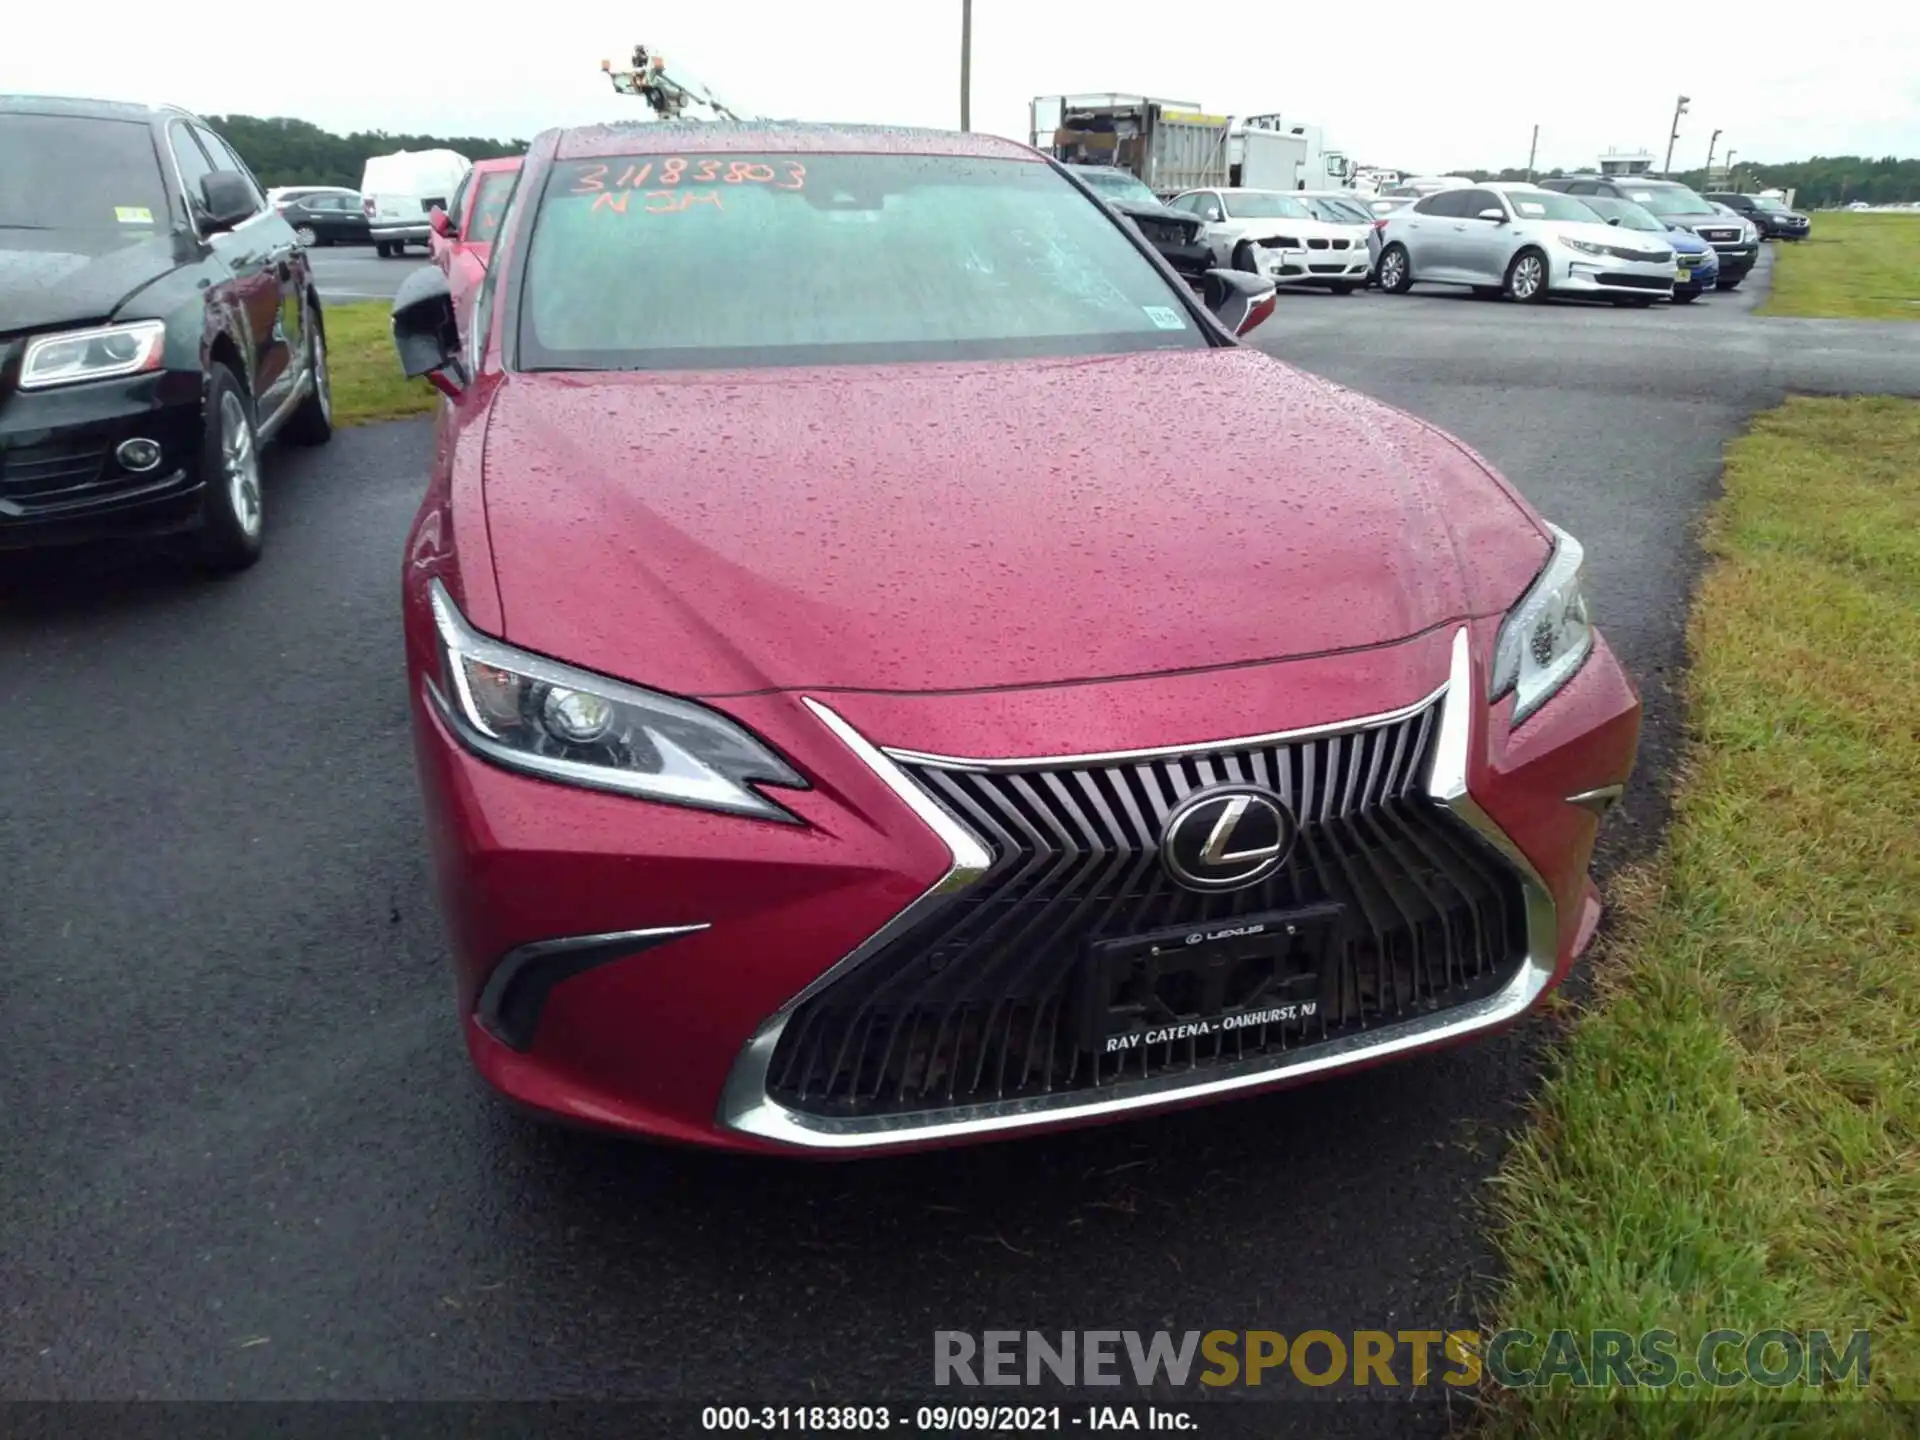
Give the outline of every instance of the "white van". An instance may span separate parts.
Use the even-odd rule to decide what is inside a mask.
[[[447,206],[472,164],[468,158],[448,149],[417,150],[370,157],[365,163],[360,190],[364,210],[379,257],[402,255],[407,242],[428,246],[430,233],[429,214],[433,208]]]

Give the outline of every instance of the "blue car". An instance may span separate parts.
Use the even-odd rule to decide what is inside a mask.
[[[1613,197],[1584,195],[1576,197],[1608,223],[1624,229],[1663,235],[1674,250],[1679,266],[1672,296],[1675,303],[1689,303],[1715,288],[1719,272],[1718,257],[1712,246],[1684,227],[1671,226],[1637,203]]]

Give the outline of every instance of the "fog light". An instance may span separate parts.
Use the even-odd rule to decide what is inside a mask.
[[[121,443],[116,451],[116,458],[121,466],[130,472],[146,472],[158,466],[162,457],[162,451],[158,442],[145,438],[134,438]]]

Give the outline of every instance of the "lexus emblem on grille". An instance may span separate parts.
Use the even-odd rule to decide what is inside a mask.
[[[1297,823],[1281,797],[1261,787],[1249,785],[1221,785],[1194,792],[1181,801],[1169,815],[1160,842],[1161,859],[1168,872],[1180,885],[1199,890],[1222,891],[1248,887],[1270,876],[1284,863],[1297,835]]]

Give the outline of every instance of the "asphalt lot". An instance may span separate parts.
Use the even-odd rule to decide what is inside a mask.
[[[480,1093],[457,1041],[412,777],[396,606],[401,545],[427,462],[429,429],[414,423],[343,432],[327,450],[273,455],[268,557],[245,577],[209,585],[152,556],[116,551],[0,560],[0,874],[0,1078],[0,1396],[11,1398],[645,1398],[863,1402],[928,1393],[934,1329],[1440,1329],[1473,1321],[1489,1265],[1476,1198],[1535,1073],[1543,1028],[1271,1097],[1057,1138],[852,1165],[771,1164],[653,1149],[531,1125]],[[1586,540],[1600,622],[1645,689],[1649,718],[1638,784],[1607,833],[1607,866],[1641,849],[1661,818],[1695,518],[1715,490],[1721,447],[1750,413],[1788,390],[1920,389],[1920,328],[1755,320],[1741,292],[1673,312],[1500,305],[1445,296],[1287,296],[1262,345],[1448,427],[1506,471],[1550,516]],[[1407,1434],[1417,1417],[1397,1404],[1339,1405],[1340,1428]],[[1331,1429],[1327,1406],[1256,1413],[1260,1433]],[[1445,1428],[1444,1395],[1418,1414],[1418,1428]]]
[[[407,276],[430,263],[425,249],[409,248],[402,258],[380,259],[371,246],[340,246],[313,248],[308,254],[323,302],[380,299],[391,299]]]

